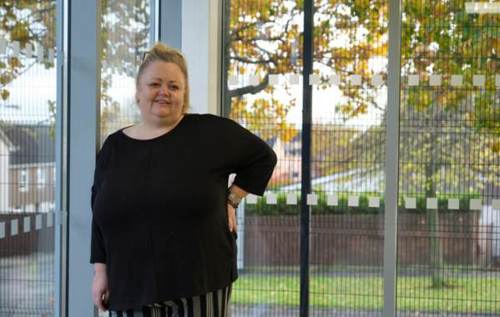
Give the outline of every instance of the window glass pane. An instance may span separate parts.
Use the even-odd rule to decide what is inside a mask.
[[[317,1],[314,22],[314,52],[313,77],[310,81],[313,92],[312,159],[311,166],[313,192],[319,197],[318,205],[312,207],[310,268],[311,274],[311,312],[319,316],[348,315],[355,316],[363,312],[370,316],[381,316],[383,307],[384,196],[385,181],[384,174],[385,123],[387,96],[388,26],[388,1],[348,1]]]
[[[301,94],[300,75],[302,71],[301,45],[299,36],[302,31],[303,12],[302,1],[259,1],[234,0],[226,2],[224,9],[224,31],[226,43],[224,53],[224,74],[227,79],[223,91],[225,112],[230,117],[259,136],[273,147],[278,156],[278,163],[269,185],[267,194],[278,193],[277,205],[268,205],[264,199],[259,199],[256,204],[247,199],[238,212],[238,258],[239,278],[233,287],[232,302],[233,315],[238,316],[289,314],[297,317],[299,301],[299,208],[297,204],[286,205],[284,195],[288,193],[296,198],[301,189],[294,185],[300,181],[300,162]],[[275,200],[271,194],[270,201]]]
[[[313,90],[312,165],[313,196],[306,198],[312,205],[310,302],[313,313],[328,316],[340,311],[379,316],[383,307],[384,159],[386,125],[388,26],[388,1],[315,1],[314,32],[314,76],[304,79],[293,75],[301,72],[300,40],[303,15],[299,4],[293,1],[234,1],[226,1],[224,35],[225,113],[264,138],[274,147],[279,159],[269,192],[275,192],[267,199],[248,202],[240,215],[241,231],[239,264],[244,276],[235,286],[235,311],[239,313],[297,314],[298,294],[298,245],[297,196],[300,191],[302,82],[308,80]],[[402,82],[400,117],[400,144],[397,302],[399,311],[411,314],[425,312],[452,315],[494,315],[499,309],[497,276],[495,272],[500,256],[499,114],[498,110],[500,79],[498,68],[499,5],[492,3],[442,0],[431,3],[420,1],[403,1],[401,50]],[[283,271],[292,272],[283,278]]]
[[[53,224],[55,200],[55,177],[44,177],[55,173],[55,130],[56,71],[54,58],[56,33],[56,1],[4,1],[0,2],[0,316],[49,316],[54,314],[55,293],[54,274],[54,228]]]
[[[101,82],[101,119],[100,123],[101,143],[110,134],[123,127],[136,123],[139,118],[139,113],[135,101],[135,75],[140,64],[142,55],[150,45],[150,0],[107,0],[101,2]],[[100,312],[98,316],[107,317],[107,313]]]
[[[471,6],[465,1],[433,1],[431,6],[423,0],[410,1],[403,1],[402,60],[402,84],[400,128],[400,203],[399,218],[397,303],[399,312],[437,313],[441,316],[479,316],[496,315],[500,310],[500,277],[497,272],[500,255],[500,206],[492,207],[500,195],[500,122],[498,82],[500,19],[499,10],[477,12],[486,1]]]
[[[139,113],[135,101],[135,75],[140,64],[142,55],[150,46],[150,13],[149,0],[102,0],[101,35],[102,46],[101,57],[101,139],[104,140],[106,136],[120,128],[130,125],[138,121]]]
[[[339,311],[369,311],[376,314],[382,309],[383,299],[382,281],[383,245],[383,201],[384,181],[383,174],[386,95],[388,24],[387,5],[386,1],[315,1],[314,34],[314,77],[302,79],[302,35],[303,13],[302,2],[288,1],[256,2],[255,1],[229,1],[225,8],[225,73],[227,80],[224,105],[228,115],[271,143],[279,158],[268,192],[277,194],[277,199],[259,199],[256,204],[247,202],[239,216],[241,224],[239,266],[243,273],[236,283],[233,304],[234,312],[242,315],[256,312],[282,316],[297,316],[299,300],[299,206],[301,185],[302,137],[302,84],[305,79],[313,86],[312,160],[311,165],[313,195],[305,198],[313,205],[311,222],[310,293],[311,314],[329,316]]]

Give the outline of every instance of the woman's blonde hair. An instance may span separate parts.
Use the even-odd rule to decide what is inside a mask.
[[[185,90],[183,108],[183,113],[187,112],[189,105],[189,87],[187,65],[186,61],[182,53],[178,50],[174,48],[169,47],[163,43],[157,42],[147,51],[144,54],[141,65],[139,67],[138,72],[136,78],[136,87],[138,87],[140,79],[146,68],[152,63],[157,61],[161,61],[175,64],[179,67],[182,72],[184,76],[185,82]]]

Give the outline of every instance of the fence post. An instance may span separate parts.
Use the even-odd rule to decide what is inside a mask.
[[[301,209],[300,267],[300,317],[307,317],[309,314],[309,255],[310,233],[310,206],[307,205],[306,195],[311,193],[311,175],[310,171],[311,163],[311,136],[312,114],[312,88],[309,82],[309,77],[312,72],[313,58],[313,0],[304,1],[303,60],[303,104],[302,127],[302,160]]]
[[[401,0],[391,0],[389,3],[389,45],[388,68],[388,100],[386,113],[386,133],[385,156],[385,202],[384,245],[384,300],[383,317],[392,317],[396,316],[396,274],[397,252],[397,214],[399,185],[398,181],[399,157],[399,123],[401,64],[400,60],[401,56]]]

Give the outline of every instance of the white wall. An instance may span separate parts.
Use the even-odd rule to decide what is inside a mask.
[[[9,153],[7,145],[4,142],[0,141],[0,213],[5,213],[8,211],[9,201]]]
[[[195,113],[207,113],[220,114],[219,98],[220,92],[219,84],[220,80],[218,50],[219,52],[219,25],[221,22],[219,15],[220,0],[198,1],[200,0],[184,0],[182,3],[182,50],[186,57],[188,62],[191,107],[190,112]]]

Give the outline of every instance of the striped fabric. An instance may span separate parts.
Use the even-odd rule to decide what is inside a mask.
[[[114,311],[109,311],[109,317],[229,317],[229,301],[231,290],[231,285],[225,288],[199,296],[195,296],[190,298],[183,298],[176,300],[172,300],[145,306],[140,310]]]

